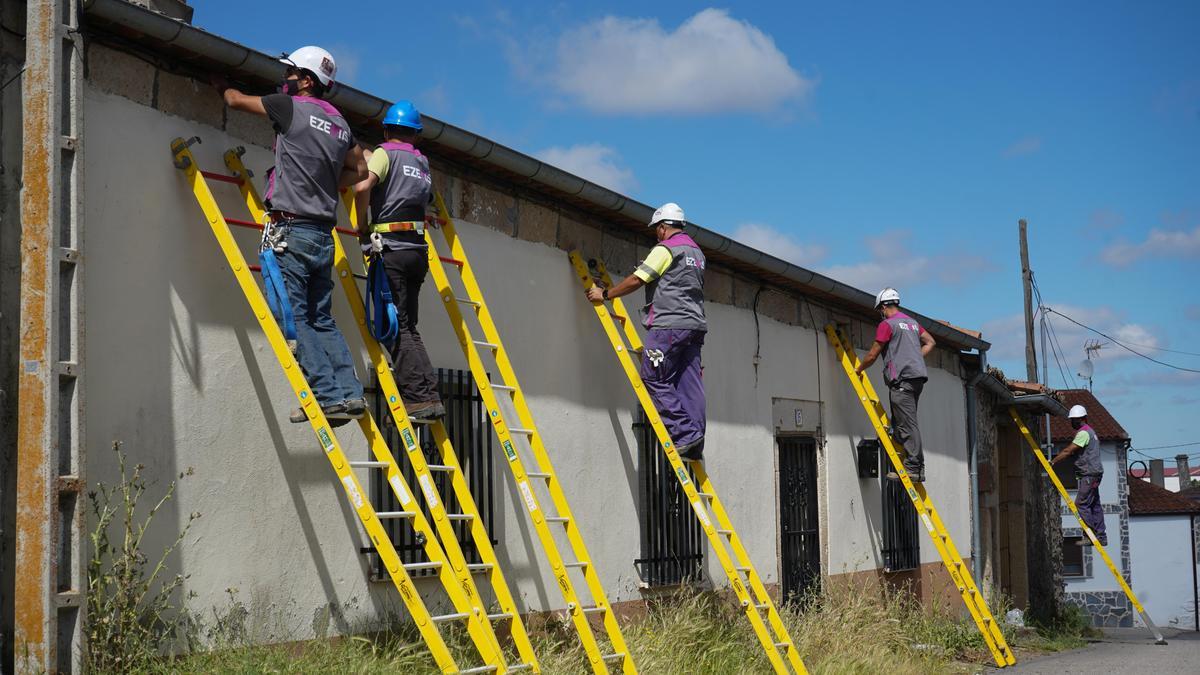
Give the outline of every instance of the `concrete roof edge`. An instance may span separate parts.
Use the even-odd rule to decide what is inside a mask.
[[[533,157],[424,114],[425,131],[422,135],[432,142],[463,153],[552,189],[584,200],[597,207],[634,219],[648,222],[653,212],[652,207],[540,161]],[[282,75],[283,67],[275,58],[178,20],[122,0],[84,0],[85,16],[114,24],[248,75],[272,81]],[[688,230],[701,246],[722,252],[739,261],[869,310],[873,310],[873,295],[851,286],[757,250],[703,227],[689,224]],[[348,85],[337,85],[330,96],[331,102],[340,108],[374,120],[381,120],[390,102]],[[932,335],[968,349],[987,350],[991,344],[981,338],[955,329],[942,322],[911,312]]]

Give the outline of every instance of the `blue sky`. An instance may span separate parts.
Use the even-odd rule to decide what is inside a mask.
[[[446,6],[362,1],[345,21],[333,21],[326,2],[266,0],[223,13],[215,3],[198,3],[195,24],[267,52],[282,52],[309,43],[327,46],[339,61],[342,80],[386,98],[411,98],[422,110],[652,203],[679,201],[691,220],[864,288],[895,284],[913,309],[985,332],[993,362],[1013,377],[1024,377],[1017,219],[1029,220],[1032,262],[1046,305],[1178,366],[1200,370],[1200,356],[1163,351],[1200,352],[1200,296],[1193,281],[1200,256],[1200,3],[858,3],[850,4],[750,3],[719,5],[626,2],[569,4],[462,2]],[[1096,362],[1095,391],[1133,436],[1135,448],[1195,442],[1183,451],[1200,458],[1200,442],[1188,423],[1200,410],[1200,374],[1157,365],[1108,344]],[[1091,334],[1052,316],[1069,384]],[[1052,360],[1050,384],[1060,388],[1065,380]],[[1151,455],[1173,457],[1179,449],[1148,451]]]

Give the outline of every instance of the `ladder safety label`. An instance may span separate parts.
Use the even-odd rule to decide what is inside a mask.
[[[401,435],[406,447],[409,451],[414,450],[417,444],[411,429],[402,429]]]
[[[676,472],[680,481],[682,485],[687,485],[690,481],[687,472],[681,467],[677,467]]]
[[[931,519],[927,513],[922,513],[921,517],[927,529],[931,534],[935,530]]]
[[[431,510],[439,507],[439,500],[435,489],[432,483],[431,476],[426,474],[419,477],[419,482],[426,499],[428,506]]]
[[[697,500],[692,503],[697,517],[701,522],[704,528],[709,528],[711,523],[705,507],[702,498],[697,498]]]
[[[322,427],[317,430],[318,439],[326,453],[331,452],[334,448],[334,442],[330,433],[326,427]]]
[[[512,462],[517,459],[517,455],[513,446],[510,440],[507,440],[502,443],[505,452],[508,458],[508,461]]]
[[[356,509],[363,507],[363,500],[353,476],[347,476],[342,479],[345,489]]]
[[[518,486],[522,494],[527,506],[527,508],[531,513],[538,510],[537,504],[527,480],[518,482]]]
[[[406,506],[412,501],[412,497],[404,485],[399,474],[394,474],[389,480],[390,483],[402,506]]]

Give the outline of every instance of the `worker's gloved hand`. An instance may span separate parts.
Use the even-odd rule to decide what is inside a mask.
[[[375,232],[370,234],[370,240],[371,252],[374,254],[381,254],[384,250],[382,238],[379,233]]]

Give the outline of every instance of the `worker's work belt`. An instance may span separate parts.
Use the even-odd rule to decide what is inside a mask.
[[[382,223],[373,225],[371,229],[373,233],[385,234],[390,233],[412,231],[423,235],[425,230],[425,221],[397,221],[399,222]]]

